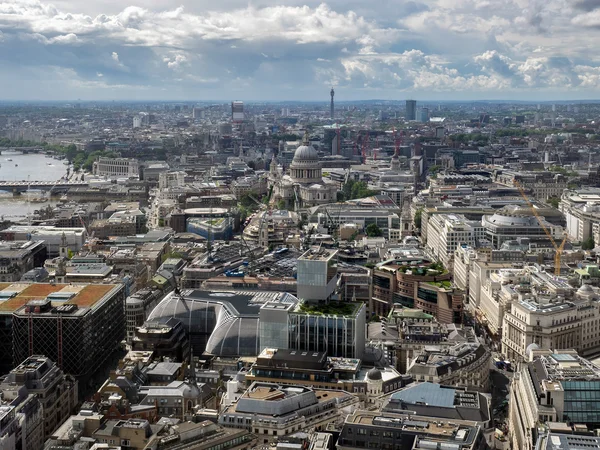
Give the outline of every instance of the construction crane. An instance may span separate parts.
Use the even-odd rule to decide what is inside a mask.
[[[560,277],[561,269],[561,263],[562,253],[564,249],[565,244],[567,240],[567,233],[565,233],[562,242],[558,245],[550,232],[545,225],[542,219],[537,212],[536,209],[527,196],[521,184],[515,180],[514,183],[523,198],[528,205],[530,209],[552,244],[555,250],[555,256],[554,260],[555,268],[555,275]]]

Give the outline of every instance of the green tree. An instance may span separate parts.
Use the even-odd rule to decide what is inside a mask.
[[[593,237],[590,236],[590,237],[582,242],[582,249],[585,250],[590,250],[595,248],[595,243]]]
[[[422,209],[420,209],[416,211],[414,218],[414,224],[417,229],[419,229],[421,228],[422,220]]]
[[[254,199],[257,199],[256,194],[255,192],[247,192],[249,193],[243,195],[240,199],[239,202],[241,206],[249,210],[256,210],[258,206],[255,201]]]
[[[548,198],[547,203],[551,206],[556,209],[558,209],[560,201],[561,200],[557,197],[550,197],[552,198]]]
[[[383,234],[381,230],[375,223],[368,224],[365,230],[367,234],[368,237],[381,237]]]
[[[65,153],[65,155],[67,159],[70,163],[72,163],[78,152],[77,148],[75,144],[71,144],[66,148]]]

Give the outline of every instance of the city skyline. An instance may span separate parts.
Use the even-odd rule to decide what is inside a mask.
[[[218,3],[182,1],[176,4],[162,0],[123,4],[110,0],[83,3],[70,0],[51,2],[13,0],[0,4],[0,100],[142,100],[231,99],[277,101],[298,99],[327,101],[331,85],[336,89],[336,102],[382,99],[402,100],[415,97],[421,101],[480,100],[576,101],[600,98],[600,63],[592,56],[594,37],[600,34],[600,2],[591,0],[567,2],[561,0],[541,1],[513,0],[497,4],[471,0],[452,2],[445,0],[369,5],[359,1],[293,1],[283,7],[267,0],[251,4],[233,0]]]

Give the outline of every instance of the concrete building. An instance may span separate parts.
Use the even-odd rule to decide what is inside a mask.
[[[418,254],[403,256],[377,264],[372,273],[373,278],[372,287],[373,293],[370,306],[370,312],[382,316],[388,315],[396,303],[409,308],[415,307],[433,315],[439,321],[443,323],[462,323],[462,305],[464,298],[464,292],[453,287],[450,272],[438,264],[432,263]]]
[[[381,404],[382,398],[402,388],[413,380],[409,377],[402,375],[392,367],[373,369],[363,368],[359,359],[351,358],[330,357],[324,352],[302,352],[294,350],[284,349],[265,348],[245,375],[247,386],[255,381],[264,382],[307,386],[317,389],[329,389],[346,391],[355,395],[362,401],[371,404]]]
[[[588,285],[584,285],[574,293],[569,293],[570,286],[563,285],[563,290],[558,293],[554,293],[549,290],[541,294],[536,292],[535,285],[529,289],[515,289],[517,294],[504,315],[502,338],[502,351],[509,358],[516,361],[521,361],[527,359],[527,350],[533,343],[541,348],[566,349],[574,349],[583,354],[589,355],[596,354],[599,350],[600,327],[598,293]],[[535,281],[530,284],[534,285]]]
[[[564,422],[584,431],[600,428],[600,416],[596,407],[600,401],[600,369],[589,361],[581,357],[573,350],[541,350],[532,345],[527,356],[527,362],[520,365],[510,386],[509,417],[509,430],[513,448],[532,449],[536,446],[539,436],[556,422]]]
[[[449,421],[460,420],[471,420],[481,426],[490,448],[494,448],[493,441],[494,424],[491,407],[491,400],[488,395],[475,391],[470,391],[464,388],[459,388],[426,382],[421,383],[413,383],[402,390],[391,395],[382,410],[385,413],[401,413],[407,411],[412,411],[418,415],[426,417],[435,417]]]
[[[93,165],[93,174],[97,176],[112,178],[114,179],[119,178],[135,178],[139,177],[140,167],[138,160],[127,158],[114,158],[100,157]]]
[[[512,187],[519,185],[525,190],[531,193],[532,197],[544,201],[552,197],[561,197],[564,190],[568,188],[568,178],[564,175],[554,173],[550,171],[527,172],[523,171],[519,172],[511,170],[503,170],[495,172],[495,181]]]
[[[72,414],[78,402],[78,382],[69,375],[66,375],[53,361],[44,356],[33,355],[27,358],[7,375],[0,385],[3,400],[13,402],[18,400],[23,395],[31,394],[37,396],[42,406],[41,410],[43,415],[42,435],[44,440]],[[23,447],[27,448],[41,448],[39,447]]]
[[[382,232],[384,236],[389,234],[391,230],[401,230],[401,220],[398,212],[388,208],[384,209],[374,208],[359,208],[354,205],[345,204],[337,205],[328,206],[326,212],[320,208],[314,208],[310,210],[309,222],[317,224],[321,228],[325,229],[341,227],[342,225],[355,224],[360,232],[364,232],[367,226],[374,223]]]
[[[477,221],[471,220],[467,220],[464,215],[446,214],[436,214],[429,220],[428,229],[428,237],[426,245],[426,249],[432,257],[441,262],[448,268],[453,268],[454,253],[458,247],[464,245],[476,247],[485,237],[485,230],[483,225]]]
[[[408,368],[418,356],[424,353],[428,348],[441,350],[465,343],[478,343],[474,329],[456,324],[445,324],[438,321],[430,314],[418,309],[405,308],[396,304],[385,322],[373,322],[368,325],[368,344],[376,348],[382,349],[387,360],[391,363],[402,373],[407,373]]]
[[[481,222],[484,230],[485,236],[492,244],[495,249],[499,249],[507,241],[514,240],[518,237],[525,237],[532,240],[543,241],[548,239],[546,233],[535,216],[522,214],[517,211],[505,212],[501,210],[492,215],[483,215]],[[563,227],[551,223],[541,218],[546,229],[550,232],[554,239],[561,240],[563,232]]]
[[[259,442],[265,443],[276,442],[283,437],[299,431],[314,431],[324,430],[328,424],[338,421],[346,413],[355,408],[358,403],[358,398],[344,391],[317,389],[307,387],[290,385],[286,386],[270,383],[254,382],[237,401],[230,406],[226,406],[219,417],[219,425],[246,429],[259,437]]]
[[[491,352],[483,345],[479,343],[463,343],[441,349],[433,347],[425,348],[423,352],[413,360],[407,371],[416,381],[423,381],[444,385],[462,387],[471,390],[486,392],[489,388],[490,379],[489,374],[491,359]]]
[[[171,318],[164,322],[146,322],[141,326],[135,328],[134,335],[131,341],[131,346],[134,351],[150,352],[157,358],[161,358],[165,357],[172,358],[178,361],[183,361],[188,358],[190,349],[189,339],[186,330],[181,321],[175,318]]]
[[[125,304],[126,328],[126,339],[128,343],[131,343],[135,335],[136,328],[142,326],[146,320],[149,314],[162,299],[166,293],[159,289],[144,288],[127,297]]]
[[[559,207],[566,219],[566,231],[571,239],[576,242],[582,242],[587,240],[591,237],[597,245],[600,243],[600,189],[585,189],[587,190],[565,191],[562,195]]]
[[[32,241],[36,242],[41,241],[45,243],[49,257],[53,257],[60,256],[60,248],[63,243],[63,235],[66,240],[66,248],[76,254],[85,244],[86,232],[85,228],[61,228],[45,226],[14,225],[4,230],[0,231],[0,238],[4,241]]]
[[[14,282],[20,280],[25,273],[34,268],[42,266],[47,256],[46,244],[42,241],[8,241],[6,242],[0,242],[0,282]]]
[[[55,361],[58,366],[66,372],[77,377],[93,373],[110,355],[125,337],[125,286],[121,284],[39,284],[7,286],[3,291],[12,295],[0,305],[3,311],[12,311],[12,340],[14,359],[21,362],[32,354],[43,354]],[[82,352],[82,347],[88,350]]]
[[[318,248],[311,248],[298,258],[297,267],[297,295],[299,299],[307,301],[326,301],[330,300],[336,289],[337,281],[337,269],[334,264],[337,251],[320,247]]]
[[[185,185],[185,179],[186,173],[182,171],[177,171],[173,172],[163,172],[159,173],[159,180],[158,189],[165,189],[173,187],[181,187]]]
[[[483,450],[487,448],[487,443],[484,436],[482,428],[476,421],[462,420],[446,421],[434,416],[425,416],[413,414],[396,414],[387,412],[356,410],[346,418],[339,436],[336,446],[337,450],[396,449],[432,449]]]
[[[26,389],[22,388],[18,397],[8,402],[3,398],[0,399],[0,447],[4,450],[39,449],[43,448],[44,440],[44,425],[43,408],[41,402],[35,394],[28,393]]]
[[[112,217],[108,219],[99,219],[95,220],[90,224],[89,229],[90,233],[96,238],[101,239],[105,239],[111,236],[130,236],[136,234],[137,229],[135,217],[131,216],[125,216],[123,217]]]

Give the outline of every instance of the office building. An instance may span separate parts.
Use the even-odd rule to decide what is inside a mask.
[[[445,421],[435,416],[426,416],[411,414],[397,414],[385,412],[357,410],[346,418],[339,436],[336,446],[338,450],[384,449],[388,450],[399,449],[442,449],[465,450],[483,450],[488,447],[481,426],[476,421],[460,420]]]
[[[567,425],[564,428],[558,431],[553,431],[540,435],[539,439],[535,447],[536,450],[570,450],[587,449],[600,448],[600,436],[596,436],[583,434],[581,430],[575,430],[575,434]]]
[[[93,165],[93,174],[97,176],[110,178],[114,179],[119,178],[138,178],[140,171],[140,165],[137,159],[125,158],[116,158],[100,157]]]
[[[256,381],[263,382],[308,386],[312,388],[342,390],[356,395],[360,400],[370,404],[381,404],[383,398],[400,389],[412,381],[410,377],[401,374],[392,367],[372,368],[363,367],[360,359],[350,358],[328,357],[325,352],[303,352],[295,350],[270,348],[265,348],[257,358],[255,362],[245,374],[245,378],[248,385]]]
[[[594,239],[594,243],[600,243],[600,189],[594,189],[590,188],[585,190],[565,191],[562,195],[559,208],[564,215],[566,220],[566,230],[570,239],[576,242],[584,242],[590,238]]]
[[[9,297],[0,304],[3,311],[12,311],[12,336],[13,352],[15,361],[22,361],[32,354],[42,354],[53,360],[65,372],[77,377],[84,376],[92,373],[104,363],[125,337],[125,286],[121,284],[68,284],[11,285],[0,291]]]
[[[266,304],[281,305],[297,304],[297,298],[289,294],[280,292],[250,291],[221,292],[217,291],[189,290],[182,293],[171,292],[164,297],[150,314],[147,322],[158,322],[165,325],[172,317],[179,320],[187,331],[194,353],[201,356],[204,352],[217,356],[257,356],[262,349],[260,343],[261,327],[269,325],[266,321],[258,321],[262,306]],[[288,332],[287,328],[281,326],[278,331],[279,336],[271,339],[283,339]]]
[[[188,334],[182,322],[177,319],[172,317],[165,322],[147,322],[135,329],[131,344],[133,350],[138,351],[151,352],[157,358],[162,358],[166,357],[175,359],[177,361],[185,361],[188,357],[190,348]]]
[[[464,215],[452,214],[436,214],[430,218],[428,225],[428,237],[426,245],[426,250],[437,260],[441,262],[448,268],[453,268],[454,253],[458,246],[466,245],[469,246],[477,246],[485,237],[485,228],[480,222],[473,220],[468,220]]]
[[[464,291],[456,288],[452,285],[450,272],[438,264],[434,264],[419,254],[411,255],[401,256],[396,259],[377,264],[372,273],[373,280],[372,285],[373,293],[370,306],[370,313],[374,313],[380,316],[387,316],[393,309],[395,303],[410,308],[416,307],[433,316],[441,323],[462,323],[462,305],[464,297]]]
[[[309,210],[312,214],[309,221],[316,223],[323,228],[337,227],[349,224],[355,224],[359,232],[364,232],[367,226],[374,223],[382,232],[385,237],[393,230],[401,230],[401,219],[395,206],[396,211],[389,208],[360,208],[355,205],[349,204],[338,204],[327,207],[327,211],[318,210],[320,209]]]
[[[4,241],[32,241],[36,242],[43,241],[46,247],[48,253],[48,257],[53,257],[60,256],[60,247],[62,246],[76,254],[84,246],[87,233],[84,227],[76,228],[62,228],[47,226],[14,225],[0,231],[0,238]]]
[[[149,314],[163,297],[166,293],[159,289],[144,288],[127,297],[125,302],[126,324],[126,339],[128,343],[131,343],[135,334],[135,329],[143,325]]]
[[[0,242],[0,282],[14,282],[20,280],[23,274],[36,267],[41,267],[47,257],[47,250],[44,241],[8,241]]]
[[[416,120],[417,107],[417,103],[416,100],[406,100],[406,105],[405,120],[409,121],[413,121]]]
[[[38,449],[43,448],[44,440],[44,425],[43,408],[40,399],[34,394],[28,393],[23,387],[21,395],[10,402],[4,400],[4,398],[0,398],[0,449],[7,450]]]
[[[78,402],[78,383],[71,375],[67,375],[51,360],[44,356],[35,355],[27,358],[7,375],[0,384],[0,390],[3,400],[14,402],[24,395],[33,394],[38,398],[43,407],[43,434],[44,440],[72,414]]]
[[[489,374],[491,358],[491,352],[487,347],[479,343],[462,343],[444,348],[426,347],[412,362],[408,368],[407,373],[417,381],[426,381],[438,384],[461,387],[471,390],[486,392],[489,388],[490,379]]]
[[[235,122],[242,122],[244,119],[244,106],[242,101],[233,101],[231,105],[231,113],[232,121]]]
[[[502,210],[490,215],[486,215],[482,216],[481,223],[486,239],[491,242],[495,249],[500,249],[505,242],[514,240],[518,237],[523,238],[528,238],[534,241],[544,241],[549,240],[543,227],[556,239],[560,241],[563,233],[563,227],[549,222],[542,217],[538,219],[537,217],[529,214],[520,213],[518,210],[514,211]],[[539,219],[544,225],[540,225]]]
[[[185,179],[186,173],[183,171],[176,171],[172,172],[163,172],[159,173],[159,182],[158,189],[167,189],[173,187],[180,187],[185,185]]]
[[[366,306],[362,303],[341,303],[337,302],[321,303],[300,302],[288,315],[289,348],[304,352],[326,352],[331,356],[362,359],[365,347]]]
[[[485,432],[493,426],[493,420],[491,408],[491,398],[483,393],[453,386],[444,385],[428,382],[421,383],[413,383],[400,391],[392,394],[382,410],[383,412],[400,413],[407,411],[413,411],[418,415],[429,417],[434,417],[446,420],[471,420],[480,424]]]
[[[598,301],[598,292],[585,284],[574,293],[566,281],[552,277],[541,271],[531,285],[537,284],[537,290],[546,289],[546,292],[536,293],[536,287],[520,289],[517,285],[511,287],[516,294],[510,306],[504,313],[502,335],[502,351],[510,360],[521,361],[526,360],[528,347],[533,344],[545,349],[575,349],[583,355],[597,354],[599,350],[600,305]],[[558,284],[562,288],[558,293],[552,292],[552,288]],[[538,283],[540,279],[554,282]],[[561,280],[564,284],[560,285]]]
[[[235,428],[243,428],[257,435],[262,443],[276,442],[283,437],[299,431],[305,431],[324,430],[329,423],[334,423],[358,405],[358,398],[349,393],[342,391],[318,389],[302,386],[282,385],[271,383],[254,382],[236,402],[224,408],[219,418],[219,425]]]
[[[563,422],[570,425],[581,427],[586,431],[600,428],[600,413],[597,407],[600,402],[600,369],[589,361],[581,357],[574,350],[541,350],[532,345],[528,352],[526,363],[520,365],[510,386],[509,417],[509,430],[513,448],[524,449],[532,449],[536,446],[540,433],[557,422]]]
[[[338,251],[320,247],[316,248],[310,249],[298,258],[297,265],[297,295],[299,299],[307,301],[329,301],[335,292],[338,279],[337,274],[337,268],[335,265],[335,257]]]

